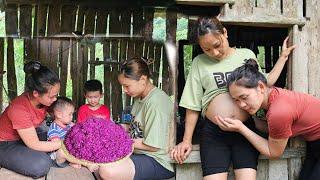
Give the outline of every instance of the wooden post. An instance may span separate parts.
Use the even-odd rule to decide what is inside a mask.
[[[111,110],[111,69],[110,65],[105,65],[104,68],[104,104],[108,106]],[[104,61],[106,61],[110,59],[110,41],[108,40],[103,43],[103,55]]]
[[[128,35],[130,34],[131,26],[131,10],[125,10],[121,12],[120,28],[120,32],[124,35]],[[129,40],[125,39],[120,39],[120,47],[119,62],[123,62],[125,60],[129,58],[132,58],[132,56],[129,56]],[[122,93],[122,97],[124,97],[124,107],[131,105],[130,103],[132,98],[124,93],[123,91]],[[133,53],[134,51],[133,47],[132,49],[131,47],[130,53]]]
[[[7,38],[7,70],[9,75],[7,76],[8,92],[9,99],[12,100],[17,96],[17,84],[15,67],[14,56],[14,43],[12,38]]]
[[[177,19],[177,13],[171,10],[167,10],[166,15],[166,39],[167,41],[171,41],[174,44],[176,44],[176,39]],[[167,55],[165,51],[163,51],[163,71],[162,75],[163,81],[163,89],[169,96],[172,95],[176,94],[176,93],[172,91],[173,83],[173,77],[169,68],[168,60]],[[176,68],[175,70],[172,71],[176,71]]]
[[[73,42],[70,40],[70,42],[66,40],[62,41],[61,42],[61,52],[60,67],[60,73],[61,87],[60,93],[62,96],[66,96],[67,82],[68,73],[69,55],[70,49],[72,45],[69,43]]]
[[[308,54],[306,50],[308,48],[297,48],[293,51],[291,60],[292,66],[292,89],[296,91],[308,93],[308,74],[305,72],[308,72],[308,63],[305,59],[306,54]],[[301,37],[302,34],[299,32],[298,27],[299,26],[295,25],[292,30],[292,34],[293,44],[295,44],[302,47],[302,42],[304,37]]]
[[[117,120],[122,111],[122,90],[117,78],[119,73],[119,65],[112,65],[111,80],[112,84],[111,88],[112,92],[111,98],[112,108],[112,116],[114,120]],[[110,22],[109,30],[109,34],[118,33],[120,32],[119,25],[120,24],[119,17],[119,11],[116,10],[118,9],[112,9],[110,12],[110,17],[109,24]],[[111,40],[111,59],[117,61],[119,61],[118,56],[119,52],[118,47],[119,49],[119,40]]]
[[[78,43],[78,49],[77,54],[78,52],[77,65],[77,77],[75,78],[78,78],[77,84],[78,90],[78,106],[80,106],[84,104],[85,102],[83,87],[85,82],[87,78],[87,71],[88,65],[87,61],[88,57],[88,53],[87,49],[84,44]]]
[[[0,72],[3,72],[4,70],[4,38],[0,38]],[[1,85],[0,92],[0,111],[2,112],[4,106],[2,105],[4,105],[3,102],[3,88],[5,88],[4,86],[3,79],[3,75],[0,75],[0,87]]]
[[[72,41],[71,44],[75,44],[71,47],[71,56],[70,54],[71,60],[71,70],[72,88],[72,99],[76,106],[77,107],[79,107],[79,103],[78,99],[79,95],[80,97],[78,84],[79,79],[78,74],[78,69],[79,67],[77,59],[77,49],[78,43],[75,43],[75,41]]]
[[[163,46],[162,45],[157,43],[156,45],[155,43],[155,57],[154,72],[154,85],[158,87],[159,89],[160,87],[159,79],[160,73],[160,65],[161,61],[162,49]]]

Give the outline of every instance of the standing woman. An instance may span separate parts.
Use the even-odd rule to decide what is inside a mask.
[[[214,179],[227,179],[227,173],[231,162],[235,171],[236,179],[256,179],[256,172],[258,153],[250,143],[239,133],[227,132],[223,131],[216,125],[214,116],[219,115],[226,117],[235,117],[245,122],[246,127],[255,130],[253,119],[246,121],[250,116],[236,105],[231,98],[226,87],[227,78],[234,69],[242,65],[244,59],[251,58],[256,59],[255,55],[251,50],[243,48],[234,48],[229,46],[227,30],[222,25],[217,18],[209,18],[205,17],[198,20],[197,35],[199,44],[204,53],[197,56],[193,61],[191,69],[187,79],[180,103],[180,106],[186,108],[185,129],[183,141],[176,146],[171,152],[171,157],[175,159],[178,163],[182,163],[188,156],[192,149],[192,138],[195,126],[200,113],[205,119],[203,129],[201,129],[200,152],[203,176],[205,180]],[[287,48],[287,39],[285,39],[283,45],[280,57],[275,66],[268,76],[268,84],[273,85],[279,76],[290,53],[294,47]]]
[[[320,100],[310,95],[287,90],[275,87],[269,87],[265,78],[258,70],[258,66],[254,60],[248,60],[244,65],[236,69],[230,76],[228,83],[229,90],[232,97],[235,100],[239,107],[253,115],[261,108],[267,110],[266,116],[267,120],[269,135],[268,139],[265,139],[243,125],[241,121],[235,119],[216,117],[218,125],[225,130],[238,132],[248,139],[260,153],[270,158],[279,158],[283,153],[289,138],[300,135],[307,141],[307,151],[306,158],[300,173],[300,180],[310,180],[319,179],[320,175],[320,120],[319,116],[320,110]]]
[[[126,61],[121,65],[121,69],[118,78],[119,82],[122,86],[125,93],[134,98],[134,103],[132,109],[133,121],[131,124],[138,128],[133,134],[139,135],[133,139],[134,143],[134,154],[129,158],[111,165],[105,166],[100,166],[99,173],[102,178],[107,180],[112,179],[126,180],[133,179],[137,180],[166,179],[173,177],[174,173],[173,167],[170,163],[169,151],[169,147],[175,144],[169,142],[173,135],[172,127],[173,123],[173,103],[168,95],[160,89],[154,86],[150,80],[151,75],[148,66],[147,59],[138,57],[140,58],[133,58]]]
[[[58,76],[52,71],[38,62],[32,61],[24,65],[24,70],[27,75],[26,84],[27,90],[22,94],[14,99],[5,110],[0,117],[0,166],[26,176],[29,176],[33,178],[38,178],[47,174],[52,165],[52,161],[46,153],[52,151],[59,149],[61,142],[59,141],[47,141],[37,134],[37,129],[43,122],[46,115],[47,109],[55,100],[60,89],[60,82]]]

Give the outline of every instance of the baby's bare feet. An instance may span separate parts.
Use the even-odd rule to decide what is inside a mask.
[[[70,166],[74,168],[79,169],[81,168],[81,164],[69,163]]]

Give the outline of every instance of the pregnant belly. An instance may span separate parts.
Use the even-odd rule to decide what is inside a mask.
[[[223,93],[225,94],[221,94],[212,99],[206,111],[206,114],[207,118],[214,122],[214,116],[219,115],[223,117],[226,117],[238,119],[242,121],[242,122],[248,119],[249,118],[249,114],[245,111],[240,108],[233,100],[229,94],[230,93]]]

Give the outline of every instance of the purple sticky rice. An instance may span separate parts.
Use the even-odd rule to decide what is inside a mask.
[[[126,131],[121,126],[117,125],[111,121],[106,121],[105,119],[97,118],[91,118],[82,123],[79,123],[75,125],[70,129],[66,135],[64,142],[66,148],[70,154],[79,159],[88,161],[96,163],[107,163],[116,161],[126,156],[132,152],[132,146],[133,142]]]

